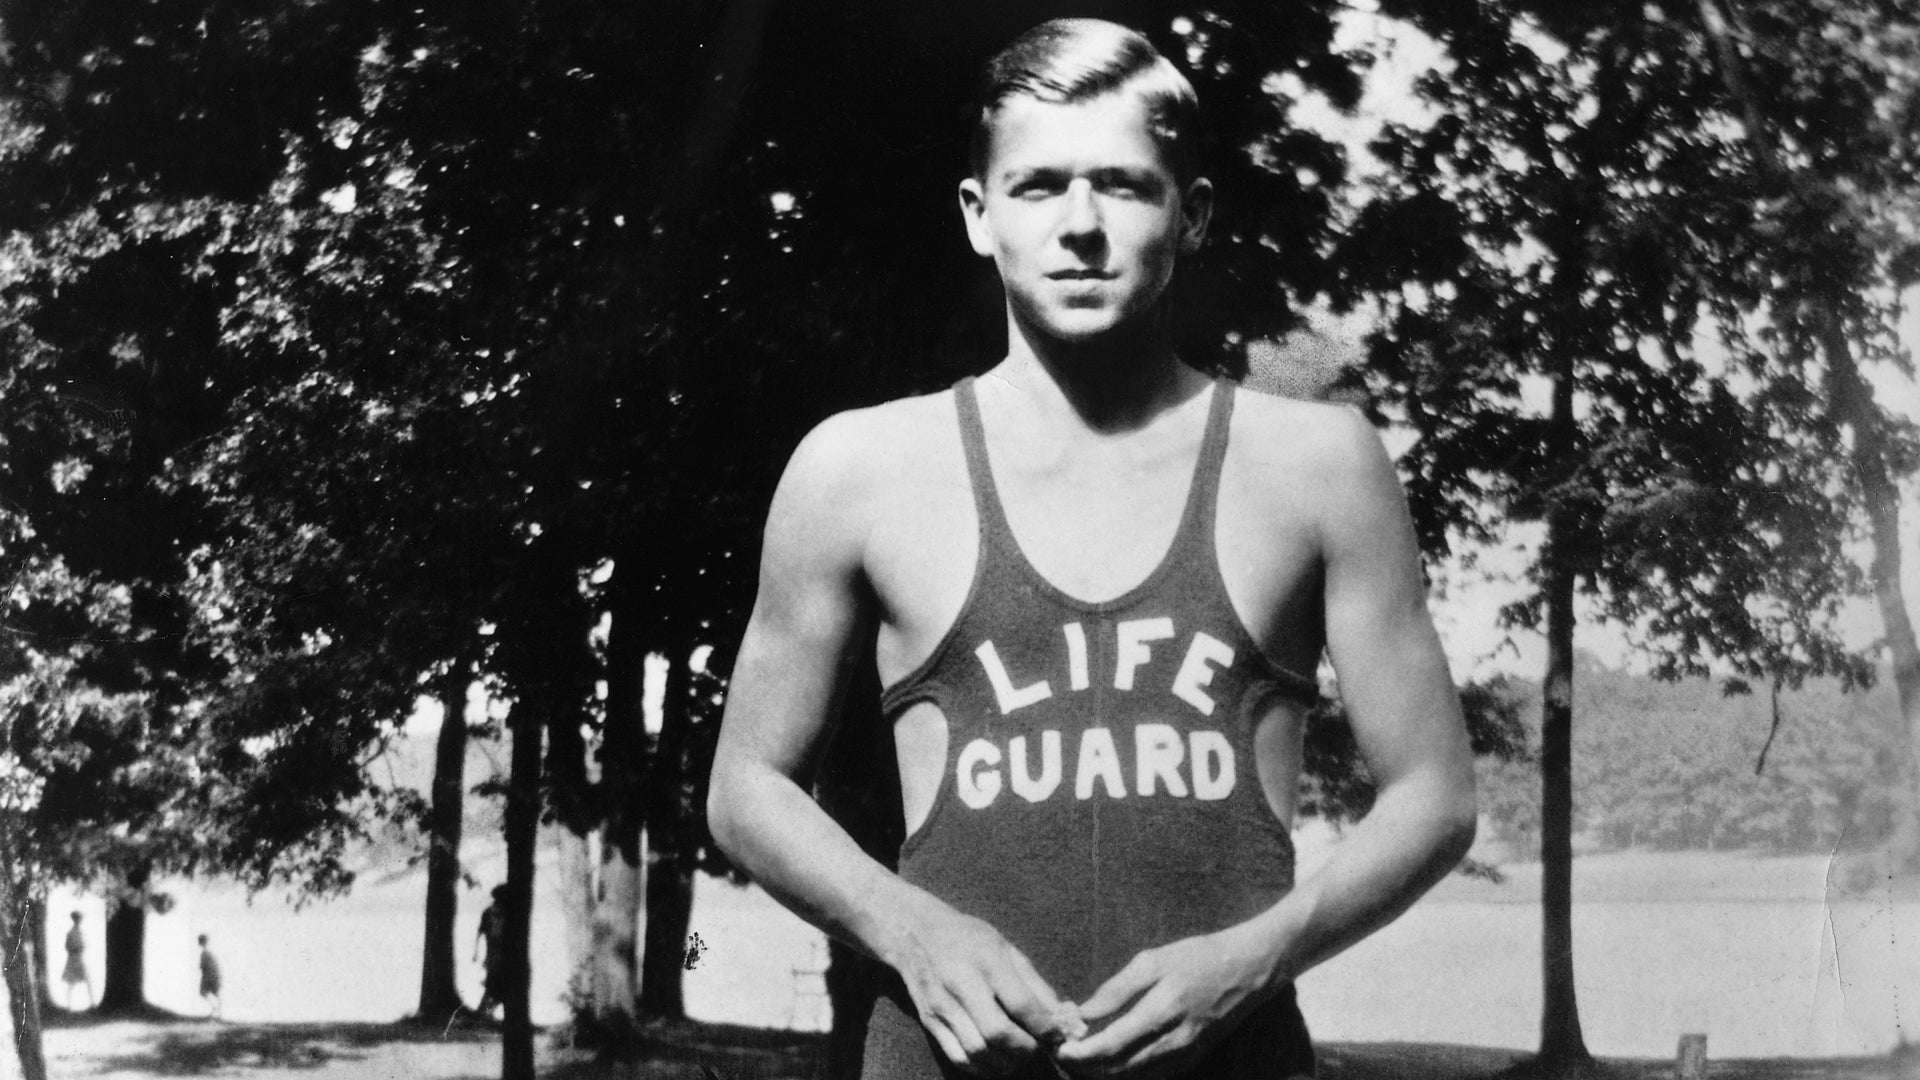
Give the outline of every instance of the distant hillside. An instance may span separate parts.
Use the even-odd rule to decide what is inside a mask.
[[[1889,799],[1898,775],[1901,732],[1892,691],[1885,683],[1868,692],[1843,693],[1835,683],[1822,683],[1779,695],[1779,729],[1767,747],[1773,714],[1768,692],[1729,696],[1708,680],[1665,683],[1603,666],[1584,656],[1575,678],[1575,813],[1578,838],[1587,850],[1751,849],[1781,854],[1834,851],[1844,837],[1854,845],[1883,835],[1889,820]],[[1521,856],[1538,847],[1539,775],[1532,762],[1482,763],[1482,803],[1497,839]],[[1528,699],[1523,713],[1537,749],[1540,693],[1536,684],[1515,683],[1514,690]]]
[[[1901,732],[1891,686],[1846,695],[1832,682],[1781,693],[1781,722],[1758,776],[1755,771],[1773,719],[1768,693],[1728,696],[1708,680],[1665,683],[1605,666],[1584,655],[1575,679],[1576,831],[1583,850],[1753,850],[1773,854],[1832,853],[1845,837],[1850,845],[1869,843],[1883,834],[1899,760]],[[1482,804],[1493,846],[1515,860],[1531,859],[1538,847],[1539,777],[1534,762],[1481,762]],[[501,806],[489,789],[507,767],[504,741],[477,737],[468,743],[466,839],[477,851],[498,844]],[[376,760],[372,769],[380,783],[429,791],[437,723],[417,718]],[[354,861],[375,874],[401,868],[425,850],[417,828],[383,832]],[[1521,714],[1536,748],[1540,705],[1537,684],[1514,679],[1509,688],[1523,700]]]

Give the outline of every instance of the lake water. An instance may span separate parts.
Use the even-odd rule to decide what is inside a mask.
[[[1750,902],[1679,903],[1604,901],[1575,906],[1576,987],[1588,1046],[1607,1055],[1660,1057],[1673,1055],[1680,1033],[1707,1032],[1715,1056],[1831,1056],[1884,1052],[1895,1042],[1903,989],[1908,1038],[1920,1037],[1911,1024],[1920,1013],[1920,905],[1845,905],[1828,913],[1815,904]],[[1335,1040],[1418,1040],[1529,1048],[1537,1045],[1541,988],[1538,908],[1532,905],[1438,902],[1416,907],[1399,921],[1301,980],[1304,1005],[1317,1036]],[[1891,943],[1898,921],[1907,929],[1904,950]]]
[[[1890,1049],[1903,1021],[1909,1041],[1920,1037],[1920,903],[1838,905],[1830,913],[1817,901],[1774,902],[1589,901],[1575,906],[1575,948],[1578,996],[1589,1048],[1606,1056],[1671,1057],[1681,1033],[1705,1032],[1716,1057],[1874,1055]],[[1430,1041],[1528,1049],[1537,1045],[1540,1002],[1540,912],[1532,903],[1438,900],[1423,902],[1390,926],[1301,980],[1302,1007],[1317,1038],[1336,1041]],[[688,1010],[703,1018],[782,1026],[824,1025],[827,1016],[818,981],[817,935],[756,891],[713,885],[694,921],[709,957],[687,980]]]
[[[1886,1051],[1902,1030],[1920,1040],[1920,902],[1822,901],[1819,890],[1793,887],[1783,899],[1724,898],[1677,902],[1628,896],[1581,900],[1575,907],[1578,992],[1589,1047],[1607,1055],[1670,1057],[1681,1032],[1706,1032],[1713,1057],[1864,1055]],[[417,998],[423,885],[418,874],[361,884],[350,897],[293,910],[274,895],[249,901],[233,887],[180,886],[173,911],[149,919],[147,995],[155,1004],[184,1013],[198,1012],[196,933],[209,933],[226,975],[226,1017],[237,1021],[393,1019],[410,1012]],[[1317,1038],[1339,1041],[1436,1041],[1529,1049],[1538,1040],[1540,915],[1523,878],[1507,886],[1449,885],[1378,934],[1302,979],[1302,1000]],[[702,1019],[819,1029],[829,1020],[821,979],[825,951],[819,935],[757,891],[702,879],[691,930],[701,936],[702,958],[685,983],[689,1011]],[[543,866],[540,912],[535,924],[533,1001],[539,1022],[563,1020],[568,950],[552,873]],[[51,950],[57,972],[66,911],[76,905],[86,916],[94,978],[99,980],[100,905],[88,899],[55,895]],[[470,962],[481,892],[463,892],[459,925],[460,986],[470,1002],[479,998],[479,967]]]

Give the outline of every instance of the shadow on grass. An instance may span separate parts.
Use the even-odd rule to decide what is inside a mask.
[[[491,1042],[496,1034],[464,1024],[443,1030],[407,1023],[228,1024],[203,1020],[191,1023],[161,1025],[131,1048],[89,1062],[98,1073],[128,1072],[156,1076],[198,1076],[237,1070],[303,1071],[317,1069],[334,1062],[363,1060],[372,1048],[394,1045],[458,1042]]]
[[[542,1080],[815,1080],[823,1075],[825,1038],[817,1034],[681,1020],[649,1022],[619,1046],[604,1047],[597,1053],[562,1062],[542,1071]]]

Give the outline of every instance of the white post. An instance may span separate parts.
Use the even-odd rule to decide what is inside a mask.
[[[1678,1080],[1705,1080],[1707,1072],[1707,1034],[1683,1034],[1679,1041],[1676,1073]]]

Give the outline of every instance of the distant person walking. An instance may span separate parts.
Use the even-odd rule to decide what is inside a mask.
[[[475,959],[481,961],[483,968],[483,995],[477,1009],[481,1015],[491,1017],[494,1007],[503,1002],[504,974],[500,961],[502,940],[504,929],[504,906],[507,890],[505,884],[494,887],[491,892],[491,901],[481,914],[475,942]]]
[[[82,914],[77,911],[71,913],[71,927],[65,937],[64,944],[66,959],[62,974],[62,980],[66,987],[67,1009],[73,1011],[73,988],[75,984],[85,984],[89,999],[88,1007],[93,1008],[97,1003],[84,957],[86,942],[81,926]]]
[[[222,1008],[221,990],[222,978],[218,961],[210,949],[208,935],[202,934],[197,937],[200,948],[199,963],[200,972],[199,995],[209,1006],[209,1019],[220,1019]]]

